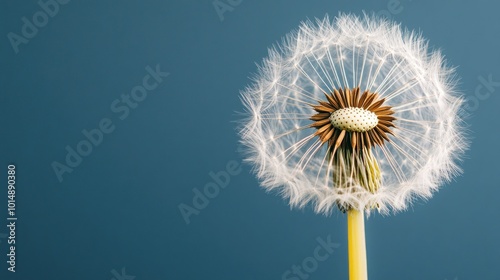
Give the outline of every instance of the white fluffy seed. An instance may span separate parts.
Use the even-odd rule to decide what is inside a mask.
[[[330,117],[330,120],[333,126],[339,129],[345,130],[349,132],[364,132],[373,129],[378,123],[378,119],[375,113],[365,109],[356,107],[350,107],[346,108],[342,108],[333,112]]]

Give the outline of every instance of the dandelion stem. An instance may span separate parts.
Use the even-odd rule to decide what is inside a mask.
[[[365,243],[364,212],[352,209],[348,211],[348,249],[349,271],[349,280],[368,280],[367,273],[366,248]]]

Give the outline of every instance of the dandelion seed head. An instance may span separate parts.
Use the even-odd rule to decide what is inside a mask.
[[[281,44],[269,50],[269,55],[259,67],[252,84],[241,93],[247,112],[240,131],[241,141],[246,147],[246,160],[251,164],[264,189],[276,191],[288,200],[293,207],[303,207],[311,203],[316,212],[328,214],[335,208],[376,209],[383,213],[406,209],[416,197],[427,199],[442,185],[460,172],[458,161],[467,148],[462,119],[459,113],[463,101],[456,89],[453,70],[447,67],[441,52],[429,52],[428,43],[420,35],[403,29],[395,23],[375,17],[341,14],[332,21],[327,17],[314,23],[309,21],[302,24],[297,31],[289,33]]]

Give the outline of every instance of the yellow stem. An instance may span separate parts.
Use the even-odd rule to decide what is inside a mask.
[[[364,219],[364,215],[363,211],[353,210],[348,210],[348,248],[349,270],[349,280],[368,280],[367,271],[366,251],[365,238]]]

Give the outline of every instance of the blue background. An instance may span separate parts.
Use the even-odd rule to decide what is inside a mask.
[[[59,7],[59,12],[15,53],[6,34],[13,32],[20,35],[24,16],[30,20],[41,8],[36,1],[0,1],[1,60],[0,93],[0,156],[0,279],[117,279],[115,273],[135,276],[135,280],[182,279],[281,279],[285,272],[314,254],[318,237],[331,240],[340,246],[310,274],[308,279],[347,279],[346,215],[335,213],[329,217],[314,214],[311,209],[290,211],[286,201],[261,189],[245,163],[240,172],[230,177],[230,183],[187,223],[179,209],[180,204],[193,205],[194,190],[215,181],[208,173],[224,171],[228,164],[242,164],[235,127],[242,107],[239,95],[269,47],[304,20],[347,12],[378,12],[424,34],[433,47],[441,48],[461,79],[460,88],[468,99],[470,117],[468,121],[472,144],[463,164],[465,174],[444,186],[430,201],[417,201],[409,211],[389,216],[372,215],[366,222],[368,257],[370,279],[500,279],[500,190],[497,178],[500,170],[498,121],[500,117],[500,86],[486,90],[479,77],[500,81],[499,60],[500,3],[496,1],[422,1],[400,0],[399,7],[388,1],[255,1],[245,0],[219,16],[212,1],[72,1]],[[68,145],[74,148],[85,138],[81,130],[97,128],[102,118],[109,118],[115,127],[71,173],[65,173],[60,183],[51,165],[55,161],[64,163]],[[149,64],[171,74],[122,120],[110,108],[112,102],[141,83]],[[17,165],[17,273],[7,272],[6,218],[7,214],[7,166],[10,162]]]

